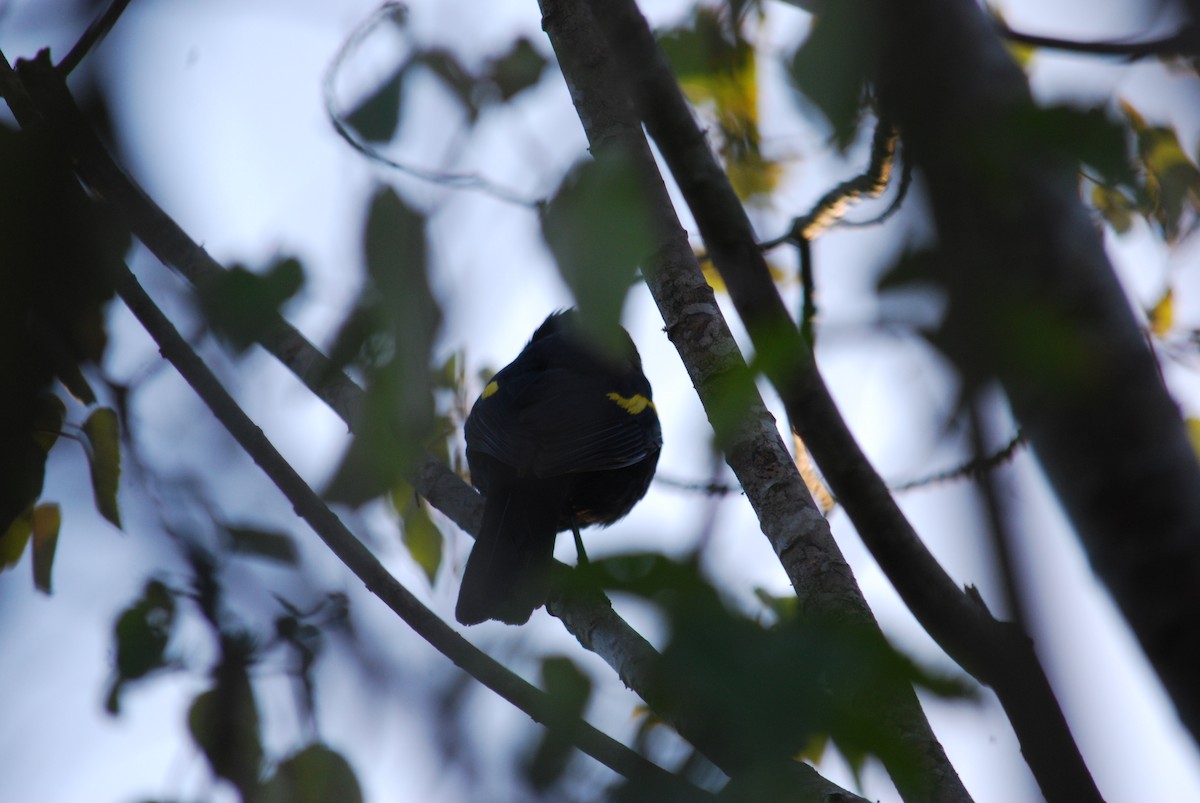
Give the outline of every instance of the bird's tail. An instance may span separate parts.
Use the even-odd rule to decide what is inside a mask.
[[[475,544],[466,563],[455,613],[460,624],[469,625],[492,619],[512,624],[524,624],[535,609],[544,603],[548,593],[554,543],[566,493],[565,482],[543,481],[531,483],[518,480],[490,488],[485,502],[483,522]]]

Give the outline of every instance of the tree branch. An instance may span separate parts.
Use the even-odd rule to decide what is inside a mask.
[[[647,24],[632,0],[588,0],[622,71],[634,102],[690,207],[710,254],[759,353],[772,356],[763,362],[764,371],[781,396],[790,417],[867,546],[919,622],[959,664],[997,691],[1045,796],[1054,802],[1100,799],[1028,639],[1010,625],[998,622],[954,583],[924,546],[850,433],[815,366],[809,345],[799,336],[772,281],[745,212],[693,116]],[[936,792],[949,798],[966,795],[954,776],[946,776],[946,785]],[[884,4],[902,17],[904,4]],[[888,111],[904,131],[909,123]],[[936,99],[927,88],[935,83],[914,89]],[[910,44],[919,40],[908,25]],[[925,49],[939,49],[936,38]]]
[[[1091,55],[1123,57],[1131,62],[1149,57],[1167,57],[1186,54],[1195,49],[1196,32],[1189,26],[1169,36],[1154,40],[1139,42],[1097,41],[1075,41],[1018,32],[1001,23],[997,26],[1001,36],[1013,43],[1034,47]]]
[[[716,429],[720,431],[721,406],[728,405],[731,377],[745,376],[746,368],[678,220],[619,75],[592,14],[612,25],[623,12],[606,3],[596,3],[591,14],[581,5],[560,0],[541,0],[543,27],[549,35],[594,154],[606,148],[620,149],[638,165],[660,246],[642,270],[663,316],[670,336]],[[802,611],[877,625],[852,575],[788,453],[774,421],[751,385],[744,390],[748,400],[735,430],[724,445],[726,460],[740,481],[797,594]],[[891,723],[916,748],[924,764],[916,774],[910,766],[889,768],[907,800],[970,800],[923,715],[910,687],[865,693]],[[707,144],[697,132],[701,148],[708,152]],[[749,247],[762,260],[752,238]],[[718,240],[705,238],[710,250]],[[735,214],[745,217],[738,203]]]
[[[113,0],[103,13],[95,19],[57,67],[62,76],[67,76],[76,68],[83,59],[107,34],[115,24],[131,0]]]
[[[955,0],[911,0],[903,4],[882,4],[878,33],[882,46],[880,99],[904,131],[906,151],[923,172],[939,236],[939,260],[958,328],[959,364],[979,376],[995,373],[1006,390],[1020,424],[1078,532],[1096,571],[1107,585],[1194,737],[1200,738],[1200,497],[1200,466],[1190,446],[1179,410],[1162,384],[1158,369],[1106,254],[1100,234],[1079,200],[1077,166],[1056,158],[1012,124],[1034,106],[1025,78],[974,3]],[[1050,328],[1064,353],[1056,355],[1013,348],[1030,323]],[[1003,154],[1005,175],[997,181],[995,154]]]

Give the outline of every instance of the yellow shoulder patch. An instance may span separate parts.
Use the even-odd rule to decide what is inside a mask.
[[[499,390],[499,386],[497,382],[493,380],[486,385],[481,395],[481,399],[486,399],[488,398]]]
[[[607,393],[607,398],[613,401],[624,410],[632,415],[636,415],[642,412],[648,408],[656,411],[653,401],[646,397],[640,394],[636,394],[632,397],[625,397],[615,392]]]

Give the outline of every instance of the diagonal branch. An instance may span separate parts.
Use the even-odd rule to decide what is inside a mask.
[[[997,692],[1044,794],[1051,802],[1101,799],[1027,638],[1012,626],[995,620],[975,600],[963,593],[927,550],[850,433],[819,374],[810,349],[793,324],[769,274],[746,213],[715,158],[647,24],[632,0],[587,0],[622,70],[633,101],[690,207],[709,251],[758,352],[772,356],[763,362],[764,371],[781,396],[788,413],[863,540],[915,617],[954,660]]]
[[[625,58],[610,36],[607,46],[601,31],[625,16],[607,0],[593,5],[591,14],[582,3],[563,0],[541,0],[543,27],[549,35],[593,152],[619,148],[639,169],[659,248],[642,268],[671,336],[715,429],[721,431],[722,408],[728,406],[730,386],[748,371],[682,228],[621,80],[618,60],[609,56],[609,47]],[[800,610],[836,619],[851,619],[876,628],[874,618],[782,440],[777,427],[752,385],[738,389],[747,400],[736,429],[723,445],[728,464],[733,469],[798,595]],[[906,800],[970,800],[929,726],[910,686],[903,688],[864,690],[864,697],[919,751],[921,766],[915,774],[911,765],[888,767]],[[721,249],[720,237],[705,234],[710,253]],[[761,253],[751,236],[743,243],[762,263]],[[708,145],[697,129],[695,134],[697,146],[708,154]],[[735,198],[731,221],[745,215]],[[622,29],[619,36],[641,36],[640,32]],[[668,77],[673,91],[679,93],[673,78]],[[687,189],[677,169],[676,180]],[[695,127],[688,111],[687,124]]]
[[[1098,576],[1105,582],[1194,738],[1200,739],[1200,498],[1200,470],[1177,403],[1172,399],[1107,254],[1101,233],[1080,200],[1077,165],[1051,154],[1052,146],[1022,135],[1019,123],[1035,108],[1027,80],[976,5],[964,0],[908,0],[902,8],[884,3],[878,19],[881,61],[890,79],[880,87],[880,99],[904,130],[906,149],[922,172],[939,239],[937,260],[956,321],[959,366],[977,376],[995,376],[1003,386],[1020,425],[1073,524]],[[1031,329],[1030,323],[1052,336],[1021,348],[1010,338]],[[1195,15],[1200,0],[1187,0]],[[998,181],[1000,158],[1006,174]]]
[[[132,0],[113,0],[109,6],[92,22],[69,52],[56,67],[64,77],[72,72],[89,52],[107,35]]]

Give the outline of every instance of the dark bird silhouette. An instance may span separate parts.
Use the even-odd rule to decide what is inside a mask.
[[[517,357],[488,383],[465,423],[466,452],[473,483],[486,497],[481,530],[466,564],[456,609],[457,621],[469,625],[492,619],[522,625],[546,599],[556,533],[593,524],[608,525],[623,517],[645,495],[656,467],[662,443],[660,424],[637,349],[623,327],[615,333],[619,347],[611,354],[588,342],[581,331],[577,312],[570,310],[549,315]]]

